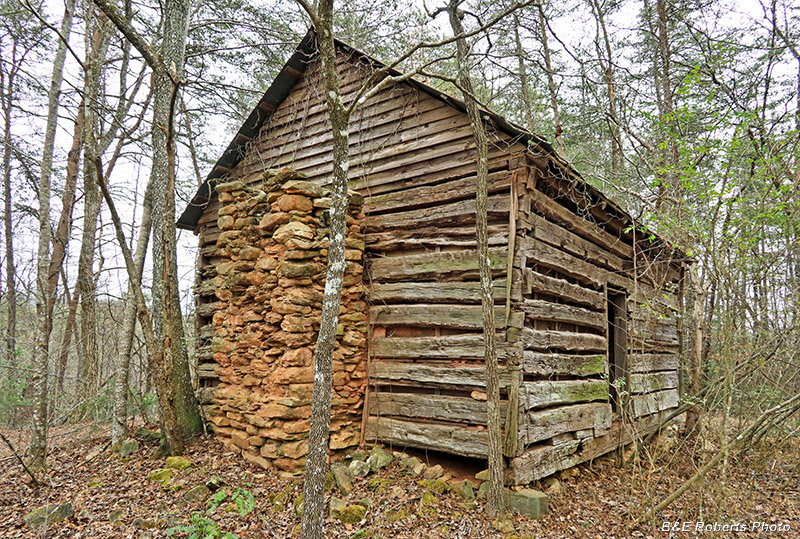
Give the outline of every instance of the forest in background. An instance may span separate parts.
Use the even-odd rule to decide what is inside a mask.
[[[128,415],[156,416],[159,388],[174,381],[152,369],[153,345],[164,333],[188,334],[168,351],[170,370],[184,386],[191,383],[194,236],[182,231],[174,243],[174,220],[310,25],[301,2],[184,2],[168,3],[97,2],[35,3],[3,0],[0,6],[0,102],[3,121],[1,266],[0,271],[0,423],[41,433],[43,426],[88,420],[114,423],[121,433]],[[799,321],[800,295],[800,5],[792,1],[755,2],[642,0],[561,2],[468,2],[461,5],[469,38],[468,66],[476,102],[549,139],[585,179],[696,260],[686,300],[688,333],[685,373],[685,407],[710,413],[719,427],[712,432],[724,449],[754,419],[800,393]],[[334,35],[385,62],[404,57],[397,68],[451,94],[461,96],[455,46],[443,16],[430,16],[438,6],[422,3],[358,1],[335,5]],[[774,451],[797,440],[797,402],[766,421],[775,437]],[[171,130],[155,128],[168,110],[175,113]],[[145,43],[118,30],[127,23]],[[122,19],[111,21],[103,5],[115,8]],[[153,319],[145,323],[139,305],[148,305]],[[140,288],[128,275],[142,275]]]

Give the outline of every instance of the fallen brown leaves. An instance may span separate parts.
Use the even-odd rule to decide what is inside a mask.
[[[148,479],[149,474],[164,467],[164,460],[151,460],[155,445],[142,443],[142,448],[128,459],[120,459],[106,450],[87,462],[86,455],[109,441],[103,432],[56,448],[49,456],[50,468],[40,479],[48,486],[33,490],[18,464],[6,459],[0,469],[0,538],[163,538],[170,527],[188,523],[192,512],[206,510],[205,501],[184,502],[183,493],[217,475],[231,488],[247,488],[255,497],[256,509],[244,518],[222,506],[210,516],[221,530],[237,533],[242,538],[288,538],[299,521],[293,502],[302,491],[302,482],[283,479],[225,451],[219,442],[203,439],[189,448],[188,456],[195,465],[186,470],[175,470],[169,487]],[[637,463],[619,469],[611,456],[580,467],[580,475],[562,480],[550,494],[550,513],[538,522],[515,516],[518,537],[565,539],[666,538],[672,535],[661,531],[662,521],[747,522],[759,521],[789,524],[791,532],[768,534],[773,537],[800,537],[800,448],[796,442],[777,451],[769,446],[728,463],[724,473],[720,468],[659,516],[657,521],[643,526],[633,524],[643,511],[667,495],[702,464],[702,454],[688,448],[648,449]],[[368,496],[372,502],[362,523],[346,526],[335,520],[325,522],[328,538],[501,538],[483,513],[482,501],[474,512],[463,509],[454,495],[437,495],[435,505],[421,505],[425,489],[394,464],[380,473],[384,488],[369,488],[369,477],[356,479],[348,504]],[[23,521],[24,514],[46,503],[72,503],[75,515],[42,531],[31,530]],[[451,471],[457,476],[466,475],[463,463],[455,463]],[[695,537],[695,533],[680,533],[671,537]],[[432,464],[445,462],[430,455]],[[708,533],[696,536],[726,536]]]

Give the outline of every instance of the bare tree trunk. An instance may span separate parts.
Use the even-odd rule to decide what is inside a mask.
[[[86,49],[84,97],[85,128],[84,133],[85,142],[84,179],[84,209],[83,230],[77,281],[77,292],[80,296],[81,316],[81,341],[82,359],[80,366],[78,401],[83,402],[90,400],[97,388],[99,362],[97,344],[97,327],[95,278],[93,270],[97,228],[97,221],[101,204],[98,188],[98,176],[103,170],[97,170],[95,163],[102,151],[98,144],[98,112],[100,108],[100,79],[108,42],[103,26],[104,17],[95,15],[93,6],[88,5],[88,26],[92,29],[91,38],[87,37]],[[78,417],[83,417],[87,411],[84,406]]]
[[[174,189],[174,148],[171,143],[175,103],[182,74],[191,3],[187,0],[166,0],[162,14],[164,31],[159,53],[143,38],[114,4],[108,0],[93,0],[141,54],[153,71],[153,160],[149,185],[153,199],[152,213],[156,218],[152,225],[153,247],[153,317],[146,309],[132,257],[126,264],[130,281],[137,283],[134,288],[139,306],[139,321],[148,343],[148,361],[158,397],[162,425],[167,449],[174,454],[183,453],[185,439],[202,431],[202,420],[192,386],[177,292],[177,269],[175,248]],[[117,232],[121,250],[129,252],[120,228]],[[150,345],[150,332],[159,349],[155,351]],[[110,206],[111,200],[101,180],[101,187]],[[166,293],[167,287],[172,287],[172,292]]]
[[[128,386],[132,353],[137,317],[137,310],[132,279],[129,283],[124,314],[123,325],[122,351],[118,360],[114,391],[114,411],[112,425],[112,445],[116,446],[126,435],[128,400]],[[143,198],[143,213],[133,262],[139,282],[141,281],[152,224],[152,197],[149,184]]]
[[[476,194],[476,226],[485,350],[486,378],[488,418],[488,458],[489,478],[487,494],[487,511],[490,516],[499,516],[503,511],[503,498],[502,494],[504,465],[502,451],[499,381],[491,268],[489,263],[487,210],[488,204],[488,139],[479,108],[475,100],[472,82],[469,75],[468,60],[469,51],[462,22],[463,14],[458,8],[462,0],[450,0],[447,9],[451,26],[456,37],[458,79],[462,90],[476,146],[477,171]]]
[[[67,0],[60,30],[63,39],[59,40],[54,60],[50,87],[48,93],[48,116],[42,158],[39,191],[39,234],[37,254],[37,270],[36,301],[37,323],[33,359],[33,367],[36,372],[32,381],[36,401],[33,414],[33,433],[31,444],[32,466],[37,467],[44,467],[46,461],[47,445],[48,398],[47,388],[49,341],[46,329],[50,324],[47,319],[49,256],[51,229],[50,218],[50,186],[59,101],[66,51],[66,42],[71,31],[75,0]]]
[[[691,268],[689,272],[689,283],[690,289],[688,298],[692,305],[691,322],[691,332],[690,349],[687,355],[689,380],[688,381],[688,394],[689,398],[697,397],[702,392],[702,366],[704,335],[703,323],[704,317],[705,292],[698,277],[696,268]],[[695,430],[700,418],[700,412],[699,403],[695,403],[687,412],[686,419],[686,431],[691,435]]]
[[[72,219],[75,200],[78,171],[83,138],[85,119],[84,100],[79,105],[73,131],[73,141],[67,157],[66,175],[64,191],[62,197],[62,207],[53,243],[50,263],[48,289],[48,313],[50,325],[47,332],[52,333],[52,318],[57,297],[58,282],[66,255],[72,224]],[[58,380],[59,390],[63,389],[63,371],[59,363]]]
[[[64,381],[65,375],[73,333],[75,332],[78,302],[80,297],[76,292],[70,298],[67,288],[67,294],[68,312],[59,353],[59,358],[57,366],[57,387],[60,394],[64,389]]]
[[[560,111],[557,96],[557,90],[554,79],[551,59],[551,55],[549,47],[547,26],[543,6],[537,3],[539,18],[541,37],[545,67],[553,112],[553,119],[555,131],[555,137],[557,144],[558,152],[563,155],[564,151],[563,136],[563,129],[560,119]]]
[[[679,168],[680,164],[679,151],[677,141],[678,134],[675,126],[676,120],[671,85],[671,53],[667,25],[666,5],[665,0],[656,0],[656,4],[658,19],[658,39],[661,73],[659,78],[661,83],[661,96],[663,103],[661,107],[661,121],[665,129],[665,134],[667,138],[667,162],[668,168],[665,180],[659,187],[659,196],[657,200],[657,208],[665,208],[673,219],[679,219],[681,213],[682,191]]]
[[[320,0],[317,4],[317,17],[316,26],[328,115],[332,135],[333,165],[332,201],[330,216],[328,263],[319,332],[314,355],[314,377],[309,445],[305,474],[304,495],[304,507],[301,536],[310,539],[323,539],[324,480],[327,469],[327,455],[330,426],[332,379],[332,359],[335,348],[343,277],[345,268],[345,241],[348,200],[347,196],[349,159],[349,114],[342,101],[336,59],[336,49],[333,36],[333,0]]]
[[[525,53],[519,33],[520,23],[518,14],[514,13],[514,20],[515,52],[517,57],[518,65],[518,74],[520,82],[522,97],[522,104],[526,127],[528,131],[533,132],[534,128],[532,108],[533,108],[525,59]]]
[[[16,80],[15,60],[16,56],[16,42],[14,48],[8,74],[7,80],[3,80],[5,71],[0,69],[0,85],[4,122],[3,179],[4,213],[4,224],[6,267],[6,284],[7,322],[5,332],[5,362],[12,367],[16,365],[16,309],[17,305],[16,278],[16,271],[14,259],[11,193],[11,164],[12,142],[11,122],[14,99]]]
[[[167,385],[156,390],[168,393],[172,410],[161,410],[162,415],[174,416],[175,426],[165,425],[168,430],[174,430],[172,454],[180,454],[183,450],[183,440],[202,432],[202,421],[191,381],[177,287],[177,258],[175,250],[176,232],[174,210],[174,150],[171,146],[172,128],[179,82],[182,76],[191,3],[187,0],[166,0],[163,10],[164,37],[161,46],[161,59],[171,72],[155,69],[153,76],[154,91],[153,128],[153,161],[150,180],[154,220],[152,231],[153,239],[153,280],[152,285],[154,334],[162,349],[161,356],[166,377],[155,376],[154,381],[163,380]]]
[[[615,91],[613,65],[613,54],[610,39],[606,25],[605,19],[605,15],[598,0],[589,0],[602,35],[603,45],[605,49],[606,61],[602,62],[602,56],[599,43],[597,44],[598,52],[598,57],[603,69],[603,76],[606,84],[608,97],[608,113],[612,121],[609,122],[609,126],[611,142],[612,171],[611,180],[616,181],[619,176],[621,165],[621,149]]]

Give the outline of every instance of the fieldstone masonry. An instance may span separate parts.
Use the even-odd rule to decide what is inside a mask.
[[[213,319],[214,335],[212,346],[220,383],[214,390],[214,403],[206,410],[216,436],[231,450],[259,465],[292,473],[302,471],[307,451],[313,377],[313,354],[319,326],[327,262],[328,228],[330,200],[325,190],[289,168],[259,173],[264,181],[259,189],[250,182],[234,181],[218,185],[219,210],[215,291],[218,300]],[[331,434],[330,449],[342,449],[359,444],[363,401],[366,385],[366,340],[367,308],[362,280],[364,244],[361,233],[363,197],[351,192],[346,241],[346,265],[338,332],[338,346],[334,354]]]

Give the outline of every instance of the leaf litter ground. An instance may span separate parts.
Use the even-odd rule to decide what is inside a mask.
[[[173,470],[169,483],[148,479],[152,473],[164,468],[164,459],[152,460],[157,444],[140,440],[140,450],[125,459],[110,452],[107,431],[85,428],[60,429],[57,443],[49,456],[50,469],[39,477],[46,486],[34,490],[26,474],[5,447],[0,454],[0,538],[166,538],[168,529],[189,524],[193,514],[207,516],[221,532],[232,532],[242,538],[286,538],[298,535],[300,479],[288,479],[253,465],[234,454],[226,453],[220,443],[207,439],[194,443],[187,452],[193,466],[184,470]],[[715,470],[703,482],[649,522],[637,523],[642,514],[689,478],[716,449],[683,446],[681,440],[650,444],[629,465],[617,466],[614,454],[554,476],[533,486],[548,492],[550,512],[538,521],[517,515],[513,516],[514,532],[504,537],[567,538],[767,537],[800,538],[800,443],[795,437],[780,445],[767,442],[748,455],[730,459],[726,467]],[[431,493],[416,476],[401,468],[396,461],[378,473],[354,480],[354,491],[347,497],[335,490],[325,496],[338,496],[353,505],[367,497],[370,503],[362,522],[347,525],[334,518],[326,519],[326,538],[504,538],[494,527],[480,499],[473,510],[454,494]],[[242,518],[228,498],[217,510],[207,515],[208,498],[186,501],[185,493],[217,476],[229,493],[238,488],[253,494],[255,509]],[[663,522],[689,522],[693,531],[697,521],[714,524],[764,522],[783,529],[772,533],[662,532]],[[29,527],[22,518],[31,510],[50,503],[71,503],[75,513],[63,521],[38,530]],[[441,454],[407,451],[429,465],[441,464],[450,476],[473,479],[481,464],[477,461],[455,461]],[[7,437],[21,444],[26,433],[3,430]],[[173,537],[188,537],[188,532],[176,532]]]

